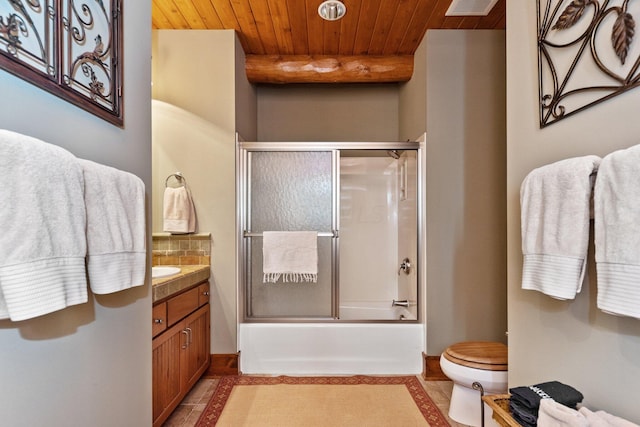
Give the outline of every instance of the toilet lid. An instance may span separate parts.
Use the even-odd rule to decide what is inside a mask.
[[[508,365],[508,355],[507,346],[501,343],[495,342],[477,341],[465,342],[457,343],[447,348],[443,354],[445,358],[452,362],[460,365],[478,369],[497,371],[507,371]]]

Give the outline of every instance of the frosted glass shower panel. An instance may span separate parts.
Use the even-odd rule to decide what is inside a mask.
[[[262,264],[262,238],[258,235],[265,231],[304,231],[331,232],[333,223],[332,168],[332,152],[253,151],[249,153],[249,205],[248,228],[255,236],[249,241],[250,265],[248,287],[249,305],[247,309],[249,317],[331,317],[332,310],[332,237],[318,236],[318,282],[282,283],[282,279],[276,283],[263,283]]]
[[[330,231],[332,224],[332,152],[250,152],[251,175],[250,184],[251,228],[252,232],[273,231],[301,231],[305,230]]]

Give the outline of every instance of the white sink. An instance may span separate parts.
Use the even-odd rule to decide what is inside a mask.
[[[171,276],[180,273],[181,269],[177,267],[161,266],[155,266],[153,267],[152,268],[152,278],[161,278]]]

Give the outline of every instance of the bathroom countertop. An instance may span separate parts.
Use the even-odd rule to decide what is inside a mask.
[[[208,280],[210,276],[210,265],[173,265],[170,267],[177,267],[181,269],[181,272],[175,275],[161,278],[152,279],[153,304],[171,296],[176,293],[188,288],[201,282]]]

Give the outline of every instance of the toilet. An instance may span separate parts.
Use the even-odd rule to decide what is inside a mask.
[[[440,358],[440,365],[443,372],[454,383],[449,408],[449,417],[459,423],[476,427],[482,426],[482,409],[480,389],[473,389],[473,383],[477,382],[481,385],[485,395],[490,394],[503,394],[507,392],[507,379],[508,371],[507,346],[501,343],[484,341],[472,341],[453,344],[444,351]],[[491,409],[485,405],[485,420],[488,426],[492,424]]]

